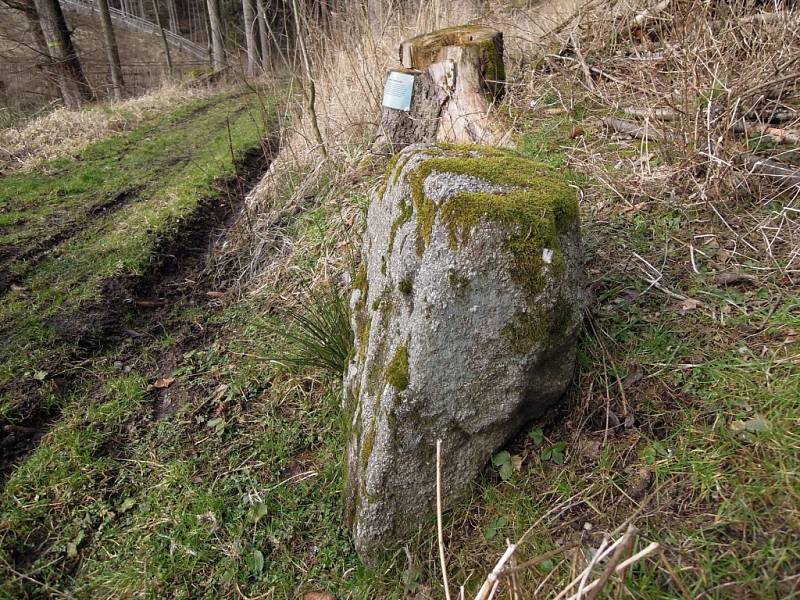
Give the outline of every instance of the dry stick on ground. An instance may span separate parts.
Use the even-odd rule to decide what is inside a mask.
[[[542,554],[519,565],[510,567],[503,571],[500,576],[503,577],[511,575],[529,568],[537,566],[542,563],[568,551],[578,546],[580,542],[574,542]]]
[[[596,600],[609,580],[617,565],[623,558],[631,552],[634,546],[638,531],[633,525],[629,525],[628,529],[623,537],[623,541],[614,553],[605,570],[597,581],[599,582],[595,588],[586,595],[586,600]]]
[[[660,558],[671,577],[679,589],[684,600],[692,600],[692,596],[682,581],[674,570],[671,564],[667,558],[662,547],[659,553]]]
[[[757,174],[768,178],[774,183],[782,187],[796,187],[800,188],[800,169],[796,168],[794,169],[780,162],[748,153],[741,153],[735,160],[747,169],[751,173]]]
[[[572,588],[581,584],[591,571],[595,564],[607,558],[624,540],[624,535],[611,544],[601,546],[595,554],[590,564],[586,567],[576,576],[570,581],[553,600],[560,600],[568,595]],[[587,592],[590,588],[587,586],[582,589]]]
[[[654,141],[659,141],[663,139],[662,133],[648,126],[641,126],[636,123],[613,117],[604,117],[601,121],[608,129],[631,136],[638,139],[648,139]]]
[[[651,19],[668,8],[670,4],[670,0],[663,0],[652,7],[649,8],[636,15],[633,20],[634,25],[639,26],[643,25],[647,21]]]
[[[583,72],[586,87],[591,91],[595,90],[595,85],[592,76],[591,71],[586,62],[581,51],[578,36],[573,32],[571,39],[574,52],[580,66]]]
[[[631,565],[648,556],[659,549],[661,547],[657,542],[653,542],[643,550],[616,566],[614,572],[617,573],[621,572]],[[587,585],[584,589],[584,593],[592,590],[598,585],[600,580],[598,579]],[[572,595],[566,600],[579,600],[579,594]]]
[[[442,516],[441,483],[441,440],[437,440],[436,449],[436,494],[437,516],[437,534],[439,549],[439,553],[443,583],[445,594],[447,600],[451,599],[447,574],[443,535]]]
[[[768,125],[756,123],[749,123],[743,120],[739,120],[733,124],[732,129],[735,133],[741,133],[749,135],[760,135],[768,138],[778,144],[785,143],[800,144],[800,131],[772,127]]]
[[[739,23],[748,23],[759,24],[772,23],[784,21],[789,21],[792,17],[792,13],[788,11],[780,11],[776,12],[770,12],[760,13],[743,17],[739,19]]]
[[[554,513],[564,511],[583,502],[583,499],[575,500],[582,494],[574,494],[570,498],[558,505],[550,509],[532,525],[527,529],[516,543],[509,546],[506,551],[497,562],[493,570],[486,578],[474,600],[487,600],[496,589],[500,578],[504,571],[506,564],[517,549],[540,524]],[[594,492],[590,497],[596,496],[598,492]]]
[[[681,114],[679,111],[671,108],[654,108],[650,109],[646,108],[626,107],[620,109],[626,114],[632,116],[646,118],[651,118],[663,121],[671,121],[680,118]]]

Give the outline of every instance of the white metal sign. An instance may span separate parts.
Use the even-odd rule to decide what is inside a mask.
[[[386,107],[404,111],[410,111],[413,88],[415,78],[413,74],[399,72],[397,71],[390,71],[385,85],[383,99],[383,106]]]

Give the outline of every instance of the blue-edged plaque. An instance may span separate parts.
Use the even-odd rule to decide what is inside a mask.
[[[385,85],[383,99],[383,106],[394,109],[405,111],[410,111],[413,88],[415,78],[413,74],[396,71],[390,71]]]

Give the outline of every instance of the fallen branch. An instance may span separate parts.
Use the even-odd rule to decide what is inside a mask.
[[[740,18],[740,23],[764,24],[784,21],[788,21],[791,17],[791,13],[788,11],[779,11],[775,12],[765,12]]]
[[[654,108],[650,109],[646,108],[625,107],[620,110],[627,115],[644,118],[651,118],[663,121],[670,121],[678,119],[682,114],[673,108]]]
[[[617,573],[624,571],[626,568],[651,554],[660,548],[660,544],[653,542],[644,549],[615,567],[614,572]],[[600,578],[588,584],[583,590],[583,593],[589,592],[600,584]],[[578,594],[576,594],[567,599],[570,600],[578,600]]]
[[[635,543],[638,531],[633,525],[629,525],[621,543],[612,556],[605,570],[600,577],[595,588],[586,594],[586,600],[595,600],[598,598],[617,566],[623,558],[631,552]]]
[[[800,132],[792,130],[773,127],[764,124],[752,123],[741,120],[734,123],[732,129],[736,133],[740,133],[748,135],[758,134],[771,140],[778,144],[785,143],[800,144]]]
[[[502,577],[512,575],[518,572],[538,565],[554,557],[578,546],[579,542],[574,542],[542,554],[519,565],[513,566],[506,569],[499,575]]]
[[[670,4],[670,0],[662,0],[661,2],[643,11],[635,16],[633,22],[636,26],[640,26],[668,8]]]
[[[602,122],[607,128],[616,132],[625,134],[638,139],[648,139],[654,141],[659,141],[663,139],[662,134],[656,130],[646,125],[641,126],[633,122],[613,117],[603,117]]]
[[[746,168],[748,172],[770,178],[772,182],[778,185],[788,187],[796,187],[800,188],[800,168],[792,168],[780,162],[770,159],[747,153],[742,153],[737,157],[736,161]]]

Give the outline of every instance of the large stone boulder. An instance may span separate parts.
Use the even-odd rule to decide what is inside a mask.
[[[350,422],[345,498],[346,517],[360,555],[367,561],[430,518],[435,506],[435,450],[437,438],[443,442],[443,495],[446,506],[484,467],[492,454],[534,417],[541,414],[563,394],[572,377],[583,301],[577,196],[561,174],[511,152],[476,146],[414,145],[400,153],[387,174],[386,187],[369,208],[361,266],[355,278],[351,306],[357,349],[344,380],[344,403]]]

